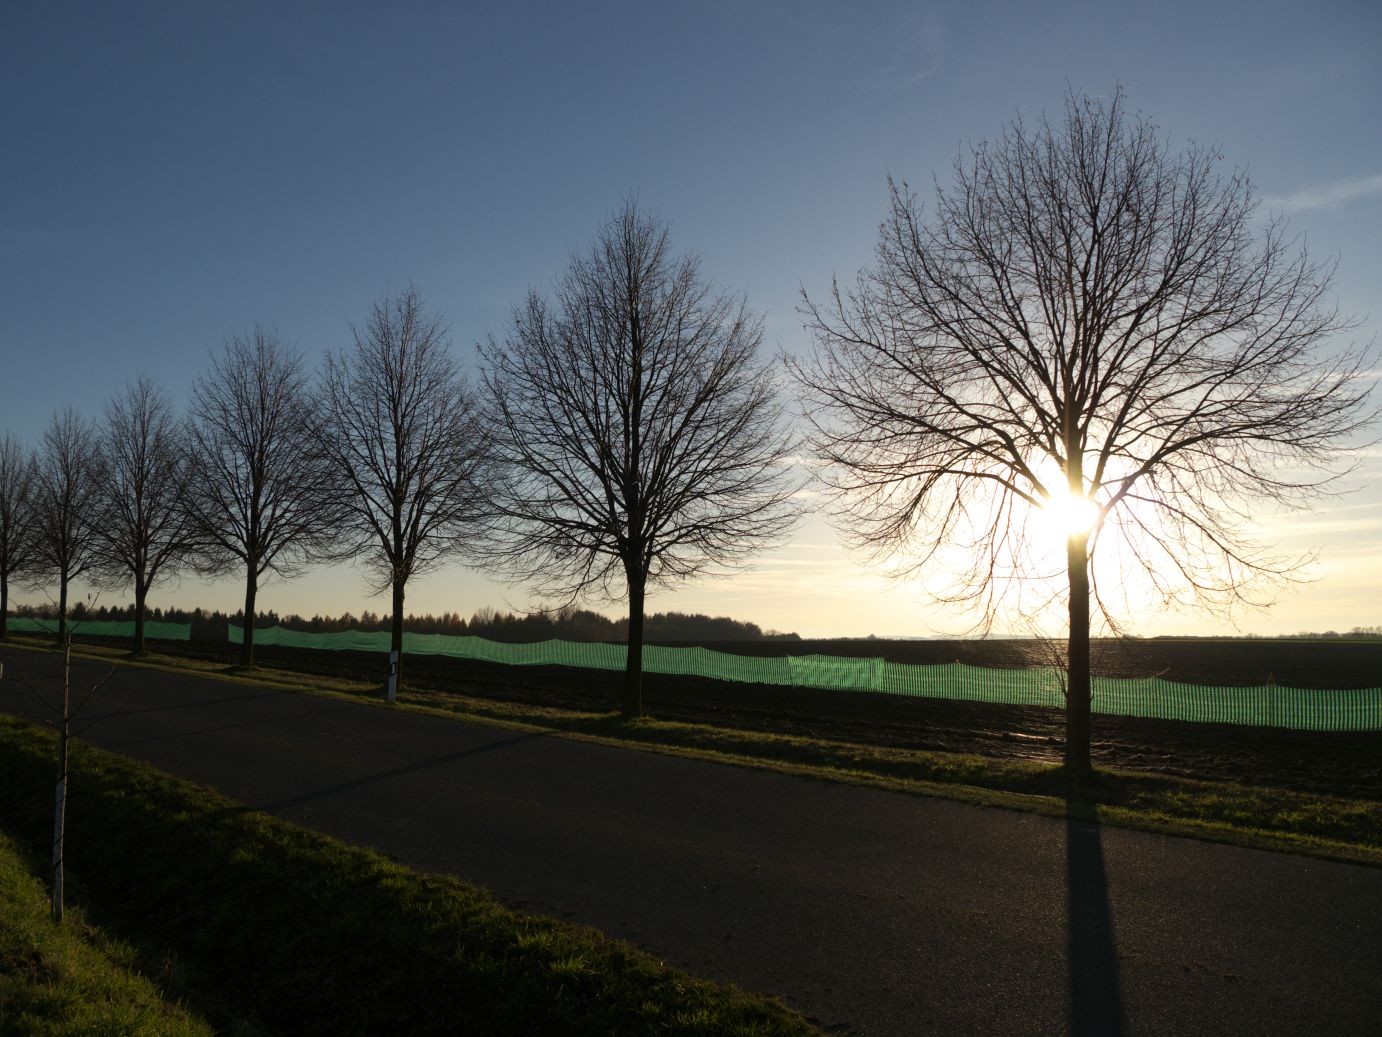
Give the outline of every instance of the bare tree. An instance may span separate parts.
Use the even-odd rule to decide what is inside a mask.
[[[147,595],[156,582],[176,572],[188,559],[195,544],[195,530],[186,507],[188,465],[181,441],[182,432],[167,398],[148,375],[141,375],[122,395],[108,402],[100,458],[101,478],[94,526],[97,573],[108,583],[123,585],[132,580],[135,599],[135,655],[145,653],[145,620]]]
[[[193,383],[189,432],[191,477],[188,483],[187,507],[200,544],[197,562],[204,572],[226,572],[242,566],[245,574],[244,634],[240,664],[252,667],[255,603],[261,577],[270,572],[288,579],[330,542],[338,518],[328,503],[329,469],[319,451],[315,429],[318,419],[301,360],[273,334],[257,326],[251,336],[227,341],[220,355],[212,357],[210,370]]]
[[[1253,186],[1242,173],[1220,173],[1218,149],[1193,146],[1174,153],[1146,118],[1126,116],[1121,90],[1106,102],[1069,95],[1063,124],[1019,122],[957,158],[953,188],[940,187],[930,223],[905,185],[894,185],[873,268],[822,304],[806,297],[803,314],[818,346],[813,358],[793,365],[808,401],[814,438],[857,544],[880,555],[906,555],[912,571],[940,565],[951,551],[965,556],[953,585],[938,597],[977,606],[986,625],[1003,602],[1034,586],[1055,587],[1068,612],[1066,766],[1072,781],[1090,775],[1090,599],[1104,619],[1117,623],[1120,588],[1139,581],[1154,608],[1178,603],[1224,609],[1243,602],[1262,603],[1303,561],[1265,552],[1245,533],[1244,520],[1266,508],[1297,506],[1330,489],[1348,458],[1347,443],[1369,419],[1359,351],[1328,355],[1319,348],[1347,325],[1325,302],[1331,276],[1270,217],[1257,227]],[[1095,545],[1108,571],[1095,580]]]
[[[0,441],[0,641],[6,639],[10,588],[12,582],[26,575],[34,560],[36,505],[33,499],[36,479],[34,458],[18,441],[7,433]]]
[[[343,534],[351,550],[363,557],[377,592],[392,592],[392,662],[387,698],[393,702],[400,680],[405,593],[409,579],[432,571],[463,550],[483,515],[487,479],[486,442],[471,395],[451,355],[443,319],[426,313],[416,290],[412,288],[375,303],[364,329],[354,329],[354,351],[327,357],[322,379],[322,449],[333,469],[333,483],[342,492]]]
[[[43,437],[35,468],[35,526],[34,577],[41,578],[56,576],[59,582],[57,637],[60,643],[67,635],[67,600],[71,581],[87,573],[96,561],[93,526],[99,493],[97,461],[98,449],[92,426],[69,407],[59,414],[55,414]]]
[[[569,602],[582,594],[628,599],[628,656],[622,708],[625,716],[640,716],[645,588],[732,566],[779,536],[792,522],[787,502],[794,490],[785,463],[790,448],[771,371],[756,359],[763,329],[742,298],[717,293],[700,277],[696,258],[671,256],[667,230],[629,202],[601,230],[588,256],[573,258],[550,303],[534,291],[517,311],[507,341],[482,348],[501,473],[494,547],[510,572]]]

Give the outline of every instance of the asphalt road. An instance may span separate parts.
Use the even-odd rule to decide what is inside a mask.
[[[1382,1034],[1382,870],[1252,851],[502,730],[395,710],[147,670],[125,669],[87,706],[88,740],[211,786],[245,803],[357,844],[374,846],[422,870],[453,873],[486,886],[510,906],[591,924],[693,972],[779,995],[822,1025],[864,1034]],[[53,684],[59,658],[0,648],[7,675]],[[33,697],[9,679],[0,684],[0,710],[33,713]],[[88,683],[97,666],[83,661],[73,667]]]

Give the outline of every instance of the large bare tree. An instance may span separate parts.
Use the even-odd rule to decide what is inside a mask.
[[[717,292],[700,275],[696,258],[672,256],[666,227],[639,212],[631,200],[600,231],[589,254],[573,258],[550,301],[534,291],[515,313],[512,329],[503,345],[492,340],[482,350],[501,473],[493,546],[511,573],[568,602],[583,594],[627,599],[629,618],[627,667],[622,705],[624,716],[640,716],[644,605],[646,588],[733,566],[780,535],[792,522],[787,503],[794,489],[786,462],[789,448],[772,373],[757,357],[763,329],[742,298]]]
[[[10,586],[15,580],[24,577],[33,563],[36,504],[33,498],[35,486],[35,460],[17,439],[7,433],[0,440],[0,640],[7,638],[7,628]]]
[[[193,382],[190,406],[188,508],[200,545],[199,566],[209,574],[241,568],[246,576],[241,666],[253,666],[255,604],[261,578],[270,573],[288,579],[332,541],[338,516],[329,505],[330,470],[320,451],[316,428],[319,418],[301,358],[270,332],[257,326],[251,336],[231,339],[211,361],[210,370]]]
[[[1178,603],[1220,608],[1263,599],[1302,562],[1263,550],[1245,530],[1245,519],[1328,492],[1347,461],[1347,444],[1369,417],[1361,353],[1323,348],[1347,325],[1326,302],[1331,270],[1314,263],[1276,217],[1259,220],[1252,184],[1241,172],[1223,172],[1216,147],[1172,150],[1147,118],[1127,116],[1121,91],[1105,100],[1069,95],[1062,123],[1020,121],[957,158],[953,187],[938,187],[930,221],[906,186],[893,185],[873,268],[823,302],[806,298],[803,312],[818,348],[794,367],[808,401],[813,434],[856,543],[880,555],[907,558],[913,572],[963,560],[942,599],[978,605],[986,619],[1029,586],[1055,586],[1068,611],[1066,764],[1072,781],[1090,775],[1090,601],[1112,622],[1126,609]],[[1120,589],[1136,583],[1143,601],[1119,600]]]
[[[34,503],[35,507],[34,576],[40,578],[57,577],[59,584],[57,637],[61,641],[67,635],[67,604],[70,582],[88,572],[96,562],[94,527],[99,491],[98,446],[92,426],[69,407],[59,414],[55,414],[43,437],[36,464]]]
[[[469,391],[452,356],[443,319],[426,312],[416,290],[412,288],[375,303],[365,327],[354,329],[353,351],[327,357],[322,377],[322,449],[333,469],[333,483],[341,495],[342,529],[347,546],[362,558],[378,592],[392,591],[392,646],[398,668],[387,688],[392,702],[401,679],[405,591],[410,578],[430,572],[462,552],[484,514],[487,474],[486,438]]]
[[[188,559],[196,543],[196,532],[187,508],[188,463],[182,440],[183,432],[170,403],[150,376],[143,375],[107,404],[100,455],[100,478],[94,529],[98,573],[104,581],[121,586],[133,583],[135,607],[134,632],[136,655],[145,653],[146,596],[157,582],[175,573]]]

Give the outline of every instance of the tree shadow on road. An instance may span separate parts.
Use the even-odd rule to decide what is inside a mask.
[[[1069,1033],[1081,1037],[1121,1037],[1125,1029],[1120,974],[1110,908],[1100,825],[1068,816],[1066,827],[1067,859],[1067,904],[1068,918],[1067,941]]]
[[[179,741],[193,737],[224,733],[229,731],[267,726],[301,720],[306,717],[318,718],[330,714],[345,712],[368,707],[363,704],[328,704],[320,706],[314,705],[296,712],[257,717],[252,719],[200,728],[173,731],[157,735],[136,737],[114,742],[103,743],[103,747],[112,751],[125,752],[137,746],[145,746],[160,742]],[[159,711],[162,707],[146,710],[135,710],[128,713],[118,712],[92,718],[93,722],[106,719],[120,719],[138,713]]]
[[[257,811],[276,813],[311,802],[373,786],[401,777],[433,769],[483,754],[512,747],[525,742],[546,737],[542,732],[518,734],[454,752],[408,763],[371,774],[350,779],[310,791],[266,802],[230,808],[223,813],[231,814]]]
[[[285,697],[293,693],[275,689],[270,691],[256,691],[213,698],[193,698],[150,706],[132,707],[109,706],[106,713],[94,714],[100,717],[129,717],[144,714],[175,711],[183,711],[209,706],[216,706]]]

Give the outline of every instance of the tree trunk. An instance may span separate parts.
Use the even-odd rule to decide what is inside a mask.
[[[643,576],[629,578],[629,613],[626,666],[622,708],[622,715],[626,720],[643,716],[642,701],[642,667],[645,587]]]
[[[390,680],[388,688],[387,701],[392,702],[396,700],[397,690],[401,687],[401,666],[403,639],[404,605],[406,584],[396,577],[392,589],[392,612],[390,654]]]
[[[252,564],[247,571],[241,656],[241,666],[247,669],[253,667],[254,627],[255,603],[257,592],[257,575]]]
[[[59,645],[65,641],[67,633],[67,612],[68,578],[65,572],[60,574],[59,614],[57,636]]]
[[[8,631],[8,603],[9,599],[8,584],[8,573],[0,573],[0,641],[6,640]]]
[[[147,587],[141,577],[136,577],[135,584],[134,650],[134,656],[141,657],[145,655],[145,605],[147,594]]]
[[[1069,618],[1067,657],[1067,731],[1065,761],[1067,776],[1073,783],[1084,783],[1092,774],[1090,755],[1091,727],[1091,695],[1088,554],[1088,534],[1071,535],[1068,540]]]

